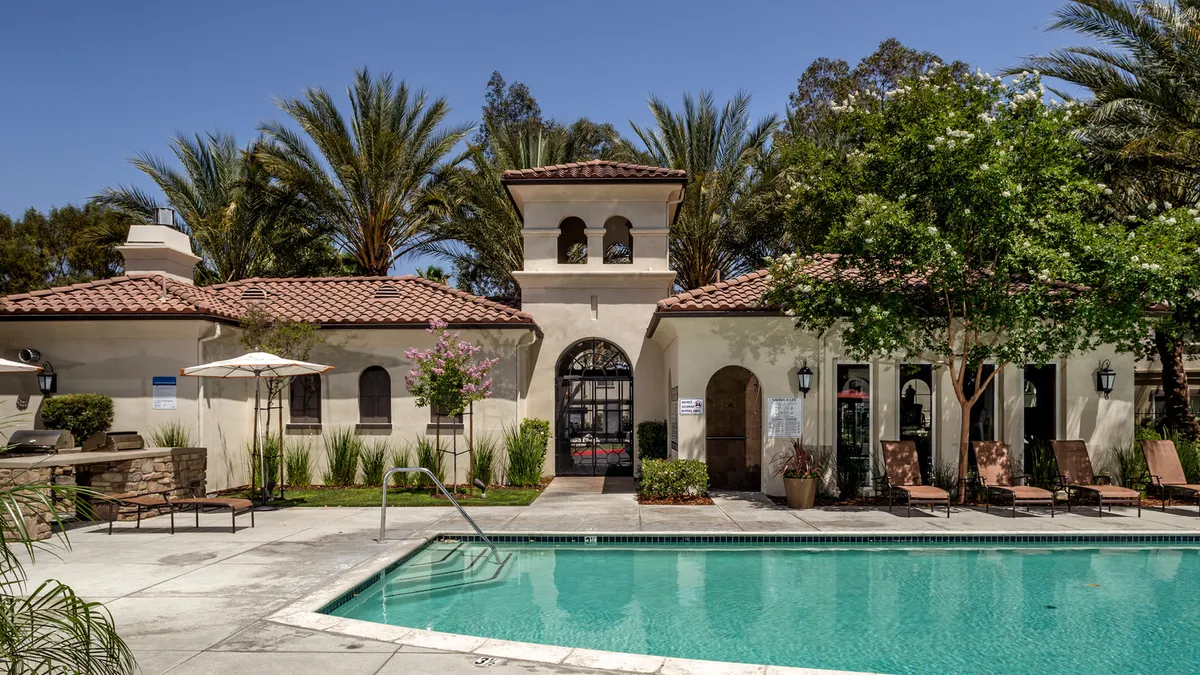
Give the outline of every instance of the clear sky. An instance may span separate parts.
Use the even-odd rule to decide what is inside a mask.
[[[1071,41],[1070,35],[1045,32],[1059,0],[802,0],[542,2],[341,2],[298,0],[267,2],[205,0],[201,2],[37,2],[8,4],[0,13],[0,211],[16,216],[26,209],[84,202],[106,184],[152,185],[126,161],[139,150],[167,155],[166,139],[176,132],[228,131],[244,144],[263,120],[281,117],[271,98],[297,95],[307,86],[322,86],[342,97],[355,69],[366,65],[448,98],[453,122],[478,120],[486,82],[493,70],[529,85],[546,115],[567,121],[582,116],[612,123],[628,134],[628,121],[647,122],[645,99],[651,91],[674,103],[686,92],[712,88],[720,101],[742,88],[753,94],[755,117],[783,110],[799,75],[816,57],[839,57],[854,63],[888,37],[992,72]]]

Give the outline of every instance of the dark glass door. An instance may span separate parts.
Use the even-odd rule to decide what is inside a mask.
[[[868,485],[870,478],[871,435],[870,430],[870,367],[866,364],[838,364],[837,368],[836,411],[836,444],[839,490],[845,496],[853,496],[860,489]]]
[[[1023,396],[1023,415],[1024,465],[1027,471],[1035,465],[1035,456],[1039,451],[1044,453],[1051,450],[1050,441],[1056,438],[1056,368],[1053,364],[1042,366],[1025,366],[1024,371]]]
[[[984,364],[981,371],[982,379],[988,382],[987,388],[972,407],[970,417],[969,441],[989,441],[996,440],[996,383],[993,377],[989,382],[988,377],[994,372],[995,368],[993,364]],[[969,398],[973,396],[976,390],[975,368],[969,368],[963,384],[964,395]],[[977,468],[973,447],[968,452],[969,471],[975,472]]]
[[[900,429],[899,440],[913,442],[916,447],[922,479],[926,484],[930,484],[933,468],[933,366],[928,364],[901,364],[899,371],[899,425]]]
[[[560,362],[557,386],[556,457],[556,475],[633,475],[633,385],[631,368],[623,352],[612,344],[599,340],[588,340],[577,344],[567,351]]]

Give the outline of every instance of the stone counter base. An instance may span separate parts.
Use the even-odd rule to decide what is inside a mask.
[[[101,492],[114,494],[133,493],[138,494],[195,487],[198,495],[204,496],[206,488],[206,449],[190,449],[186,453],[177,450],[170,454],[149,458],[138,458],[94,464],[80,464],[75,466],[76,483]],[[111,520],[114,508],[101,502],[96,504],[97,517],[102,520]],[[136,513],[121,513],[116,520],[135,520]]]

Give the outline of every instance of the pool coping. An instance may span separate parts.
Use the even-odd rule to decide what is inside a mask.
[[[658,673],[665,675],[868,675],[860,672],[703,660],[617,652],[522,642],[397,626],[325,614],[321,611],[376,581],[378,576],[402,563],[430,543],[443,538],[480,542],[478,534],[454,531],[442,531],[414,538],[385,542],[380,553],[346,571],[344,581],[312,593],[265,619],[276,623],[338,635],[389,642],[406,646],[541,663],[580,667],[619,672]],[[683,532],[655,534],[636,532],[508,532],[487,535],[500,543],[570,543],[593,544],[628,543],[835,543],[1146,543],[1200,543],[1200,533],[1180,534],[1176,531],[1035,533],[1017,533],[1003,530],[971,533],[930,533],[926,531],[848,531],[825,533],[741,532],[737,534],[706,532]]]

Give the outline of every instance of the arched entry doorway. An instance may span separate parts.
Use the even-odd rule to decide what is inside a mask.
[[[633,377],[629,359],[619,347],[601,339],[589,339],[578,342],[565,351],[559,361],[556,382],[556,475],[633,475]]]
[[[711,487],[718,489],[747,490],[757,491],[761,489],[762,454],[761,421],[762,409],[760,384],[752,372],[739,366],[727,366],[716,372],[707,384],[705,408],[706,432],[706,459]]]

